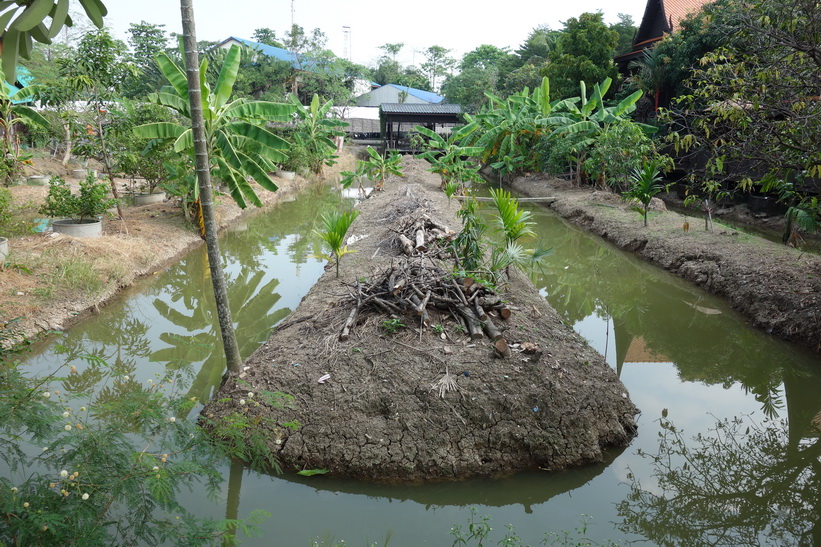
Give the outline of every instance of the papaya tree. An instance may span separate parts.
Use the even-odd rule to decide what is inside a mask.
[[[227,185],[230,195],[239,206],[245,208],[248,202],[261,207],[262,202],[247,179],[251,177],[263,188],[275,192],[278,187],[267,173],[274,170],[276,163],[285,160],[289,144],[264,126],[269,122],[288,122],[296,109],[294,105],[241,98],[230,101],[241,58],[241,49],[233,45],[226,55],[213,91],[201,76],[198,88],[201,99],[206,146],[210,163],[209,171]],[[163,87],[160,92],[149,95],[149,100],[172,109],[184,120],[193,120],[185,71],[164,52],[155,56],[160,69],[171,85]],[[194,149],[193,131],[189,124],[169,122],[156,122],[135,127],[135,133],[142,138],[171,140],[177,153],[192,153]],[[203,60],[199,67],[200,76],[207,71],[207,61]]]
[[[22,162],[31,157],[21,154],[15,140],[15,126],[19,124],[27,124],[48,127],[48,121],[34,109],[24,104],[25,100],[30,98],[36,93],[36,88],[30,87],[11,93],[7,86],[0,83],[0,130],[2,130],[2,158],[0,162],[0,182],[8,186],[22,171]],[[2,70],[0,70],[0,78],[2,78]]]

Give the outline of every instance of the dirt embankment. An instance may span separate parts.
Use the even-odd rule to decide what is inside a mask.
[[[559,469],[601,460],[605,447],[626,445],[635,433],[635,409],[624,387],[606,362],[559,318],[525,276],[515,273],[500,293],[512,316],[505,320],[491,310],[490,318],[513,348],[512,357],[497,358],[491,339],[467,335],[448,310],[432,305],[426,307],[429,326],[420,329],[421,318],[414,308],[395,313],[363,308],[345,342],[339,336],[355,304],[360,288],[376,279],[391,277],[390,286],[405,287],[404,272],[453,271],[433,249],[407,256],[395,232],[425,215],[434,223],[458,232],[457,203],[449,203],[424,161],[404,157],[405,178],[389,180],[384,191],[361,203],[359,216],[348,233],[358,239],[349,247],[357,252],[342,256],[339,279],[330,269],[305,297],[298,308],[247,361],[244,372],[228,379],[203,413],[213,417],[243,414],[265,431],[268,446],[286,469],[328,468],[332,474],[374,480],[445,479],[504,473],[527,468]],[[288,393],[294,397],[294,408],[272,408],[247,394],[264,391]],[[294,432],[280,425],[294,419],[302,425]]]
[[[511,184],[516,191],[529,196],[553,196],[557,199],[549,206],[566,219],[661,267],[727,300],[756,326],[776,336],[803,344],[821,352],[821,257],[716,224],[713,231],[706,231],[704,221],[665,210],[663,203],[657,212],[651,214],[648,228],[644,227],[638,213],[612,192],[573,188],[567,181],[535,177],[519,177]]]
[[[35,233],[9,238],[9,267],[0,270],[0,323],[17,317],[26,336],[31,337],[43,331],[64,329],[90,313],[95,313],[110,300],[143,277],[153,275],[187,252],[204,243],[191,225],[186,222],[179,206],[171,202],[123,207],[123,220],[104,219],[102,237],[80,239],[50,232]],[[35,212],[43,202],[48,191],[47,186],[19,185],[10,188],[15,209],[25,211],[28,216],[40,216]],[[257,208],[240,209],[228,195],[215,197],[219,228],[227,227],[244,215],[256,213]],[[266,209],[312,182],[298,176],[295,182],[277,178],[280,189],[275,193],[259,188],[257,192]],[[78,180],[70,176],[70,171],[55,161],[38,160],[28,174],[61,175],[76,187]],[[333,174],[352,167],[355,161],[351,154],[347,154],[328,173]],[[118,186],[124,189],[130,181],[117,179]]]

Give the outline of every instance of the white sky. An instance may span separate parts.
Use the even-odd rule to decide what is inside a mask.
[[[345,56],[345,41],[344,26],[350,26],[350,58],[359,64],[370,65],[382,54],[378,47],[386,43],[404,43],[405,47],[396,59],[403,64],[420,64],[423,60],[422,51],[435,44],[452,50],[450,55],[457,59],[483,43],[514,50],[521,45],[534,27],[545,24],[554,29],[562,28],[562,22],[581,13],[601,11],[607,24],[618,22],[617,13],[631,14],[636,25],[640,23],[647,0],[588,0],[540,2],[536,0],[450,0],[409,2],[370,0],[293,0],[295,22],[309,32],[315,28],[321,29],[328,38],[328,47],[339,57]],[[193,0],[198,40],[219,41],[231,36],[250,39],[254,29],[262,27],[272,28],[280,39],[291,26],[291,0]],[[144,21],[154,24],[164,24],[167,32],[181,32],[181,18],[178,0],[104,0],[109,12],[105,23],[116,37],[126,41],[129,24]]]

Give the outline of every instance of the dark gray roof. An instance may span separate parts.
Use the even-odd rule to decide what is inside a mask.
[[[392,103],[384,103],[380,106],[381,112],[388,114],[410,114],[433,115],[454,115],[463,113],[459,104],[424,104]]]

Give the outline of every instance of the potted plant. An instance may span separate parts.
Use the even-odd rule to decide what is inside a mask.
[[[294,180],[297,173],[305,173],[308,167],[309,161],[307,149],[298,142],[294,142],[287,152],[287,159],[279,165],[279,169],[276,172],[276,176],[289,180]]]
[[[109,186],[103,182],[97,182],[93,173],[88,172],[85,179],[81,181],[79,195],[73,195],[66,181],[60,177],[52,177],[49,183],[50,188],[44,205],[39,209],[40,213],[55,218],[61,218],[52,222],[54,231],[77,237],[96,237],[102,234],[102,224],[100,218],[110,208],[116,206],[116,200],[108,197]]]

